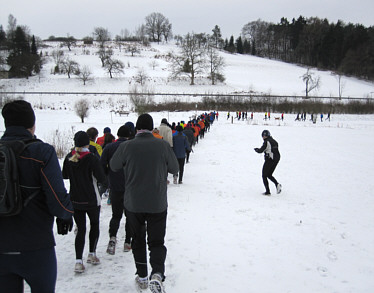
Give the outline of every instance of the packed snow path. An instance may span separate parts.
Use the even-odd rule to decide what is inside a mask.
[[[243,121],[231,123],[223,117],[223,112],[220,118],[194,149],[190,159],[191,163],[186,165],[183,185],[169,185],[168,193],[169,205],[166,244],[168,250],[165,287],[168,293],[217,292],[261,293],[284,292],[351,292],[370,293],[374,287],[374,201],[373,197],[374,183],[372,177],[374,173],[374,120],[372,115],[352,121],[345,121],[346,116],[335,117],[335,121],[314,125],[310,122],[301,123],[293,121],[293,116],[287,116],[286,122],[265,122],[259,119],[252,124]],[[135,292],[133,255],[122,251],[124,236],[124,220],[120,227],[116,254],[112,256],[105,253],[108,240],[108,225],[112,210],[103,198],[101,218],[101,234],[97,251],[102,264],[97,266],[86,265],[86,273],[79,275],[74,275],[74,233],[62,237],[56,234],[58,263],[57,293],[74,292]],[[264,190],[261,177],[263,156],[254,152],[253,148],[261,146],[262,142],[260,134],[263,129],[268,129],[279,144],[281,159],[274,175],[283,186],[283,192],[277,196],[274,185],[270,184],[272,196],[268,197],[261,195]],[[88,238],[83,256],[88,254]]]

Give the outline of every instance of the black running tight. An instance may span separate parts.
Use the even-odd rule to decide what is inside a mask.
[[[91,209],[85,210],[74,210],[74,219],[78,229],[75,240],[76,259],[82,259],[83,252],[85,244],[86,228],[86,213],[88,216],[90,221],[89,244],[89,252],[95,252],[100,233],[99,228],[100,206]]]

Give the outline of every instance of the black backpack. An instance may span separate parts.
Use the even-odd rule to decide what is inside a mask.
[[[40,142],[38,139],[33,139],[24,141],[20,140],[10,141],[0,141],[0,217],[6,217],[19,214],[22,209],[39,191],[37,191],[27,198],[27,201],[22,195],[21,188],[19,182],[19,176],[18,172],[17,159],[27,146],[33,143]]]

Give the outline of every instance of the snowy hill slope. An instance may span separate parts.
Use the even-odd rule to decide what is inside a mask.
[[[198,77],[194,86],[190,86],[188,78],[183,78],[176,80],[170,80],[171,68],[166,56],[170,52],[178,52],[178,47],[173,44],[153,44],[149,47],[142,47],[140,53],[133,56],[122,47],[121,51],[112,43],[113,54],[112,58],[121,60],[125,64],[124,75],[117,76],[111,79],[108,74],[101,66],[101,62],[97,54],[98,49],[97,45],[87,46],[80,44],[72,49],[70,53],[66,47],[59,48],[59,43],[47,42],[50,47],[42,50],[44,56],[48,55],[47,62],[44,66],[40,75],[25,79],[0,80],[0,86],[5,91],[58,91],[65,92],[69,91],[102,92],[128,92],[136,83],[134,78],[139,70],[143,70],[148,76],[147,88],[154,92],[169,93],[262,93],[276,95],[304,95],[305,84],[300,77],[306,72],[306,68],[277,61],[247,55],[231,54],[224,52],[220,53],[225,62],[224,74],[226,81],[212,87],[209,80],[204,77]],[[86,65],[92,70],[94,80],[85,85],[74,77],[68,80],[67,75],[53,75],[54,62],[51,54],[53,50],[64,50],[64,56],[76,61],[82,66]],[[371,97],[374,90],[374,84],[354,78],[342,77],[343,96],[361,98]],[[319,90],[313,91],[310,95],[321,96],[338,96],[339,87],[337,78],[328,71],[321,71],[313,70],[314,75],[320,77],[321,83]]]

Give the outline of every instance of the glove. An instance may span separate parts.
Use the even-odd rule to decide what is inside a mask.
[[[254,148],[254,149],[258,154],[259,152],[259,148]]]
[[[69,234],[67,233],[70,231],[72,231],[73,225],[73,220],[72,218],[64,220],[64,219],[57,218],[56,220],[57,230],[58,234],[63,235]]]

